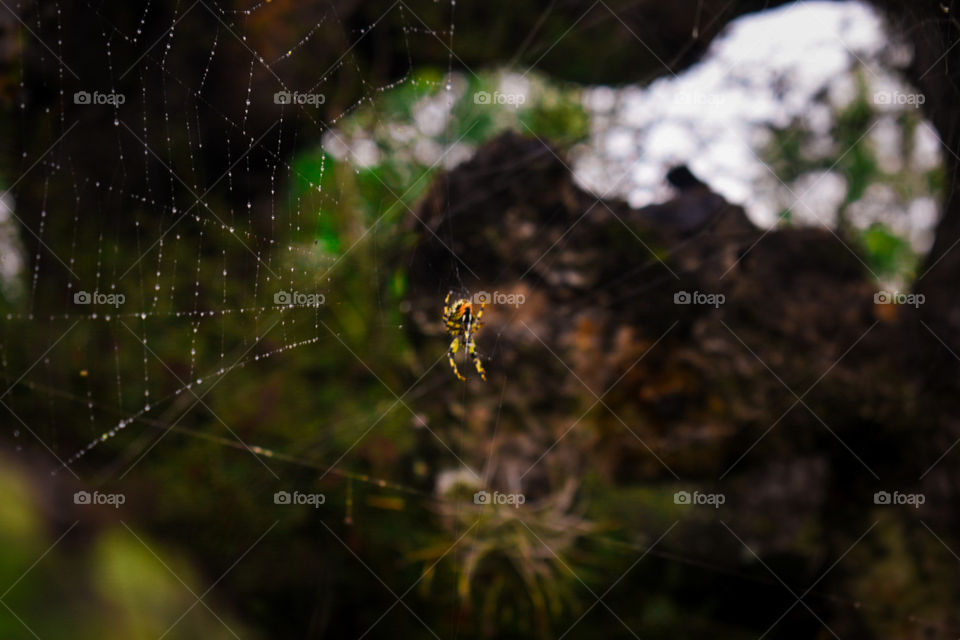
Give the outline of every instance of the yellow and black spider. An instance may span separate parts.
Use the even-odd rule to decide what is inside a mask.
[[[450,303],[453,292],[449,292],[446,297],[444,303],[443,319],[447,332],[454,337],[448,348],[448,354],[449,362],[456,376],[461,380],[467,379],[458,370],[454,357],[462,346],[472,359],[482,380],[486,381],[485,371],[476,350],[474,336],[482,326],[481,321],[486,302],[479,302],[479,310],[475,312],[474,305],[470,300],[462,298]]]

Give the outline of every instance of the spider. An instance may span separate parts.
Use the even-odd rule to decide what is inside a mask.
[[[451,305],[449,300],[454,292],[449,292],[446,297],[444,303],[443,319],[447,332],[454,337],[448,348],[448,354],[449,362],[456,376],[461,380],[467,379],[458,370],[454,357],[462,346],[473,361],[482,380],[486,381],[485,371],[476,350],[474,336],[482,326],[481,320],[486,303],[481,301],[479,305],[479,310],[475,312],[473,303],[464,298],[458,299]]]

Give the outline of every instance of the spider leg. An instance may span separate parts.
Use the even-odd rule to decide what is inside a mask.
[[[471,338],[467,344],[466,348],[469,355],[474,363],[478,373],[483,381],[486,382],[486,377],[484,368],[483,368],[481,360],[479,356],[476,352],[476,346],[475,341]]]
[[[457,377],[461,380],[465,380],[465,377],[460,374],[457,367],[454,356],[458,352],[460,345],[460,337],[456,336],[450,344],[448,350],[448,358],[450,366]]]

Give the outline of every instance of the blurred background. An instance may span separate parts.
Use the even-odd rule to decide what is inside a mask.
[[[0,636],[7,638],[636,637],[953,638],[959,635],[958,400],[960,216],[954,190],[959,128],[955,3],[710,0],[517,3],[154,0],[144,4],[51,1],[0,4],[0,424]],[[467,326],[487,376],[483,381],[461,342],[451,371],[445,301],[483,306],[483,327]]]

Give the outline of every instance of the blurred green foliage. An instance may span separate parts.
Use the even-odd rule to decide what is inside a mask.
[[[912,281],[922,255],[903,234],[894,230],[887,221],[876,220],[866,225],[853,223],[848,215],[852,206],[863,202],[871,185],[883,185],[891,188],[896,195],[900,217],[905,218],[907,208],[914,199],[924,197],[941,198],[945,178],[942,165],[929,170],[915,168],[909,160],[918,127],[922,121],[922,111],[909,107],[895,113],[903,157],[902,168],[893,172],[883,170],[870,134],[882,114],[873,102],[865,71],[861,70],[856,74],[856,95],[847,105],[838,108],[829,103],[826,96],[821,96],[819,104],[828,106],[833,114],[829,150],[814,150],[817,136],[803,118],[782,129],[774,130],[772,139],[762,156],[779,178],[801,197],[804,189],[794,186],[803,175],[819,171],[836,172],[845,180],[845,193],[839,207],[835,223],[839,233],[852,239],[863,254],[867,266],[882,280],[907,288]],[[797,214],[786,208],[779,216],[780,225],[797,225]],[[822,221],[829,225],[835,221]]]
[[[0,575],[5,576],[0,595],[4,606],[0,610],[0,638],[153,639],[169,631],[172,638],[198,637],[211,638],[256,637],[225,611],[215,595],[207,600],[214,614],[195,599],[206,590],[185,558],[152,540],[144,531],[139,533],[116,521],[104,526],[48,521],[41,507],[52,498],[36,495],[38,483],[4,460],[0,469],[0,530],[5,534],[0,549]]]

